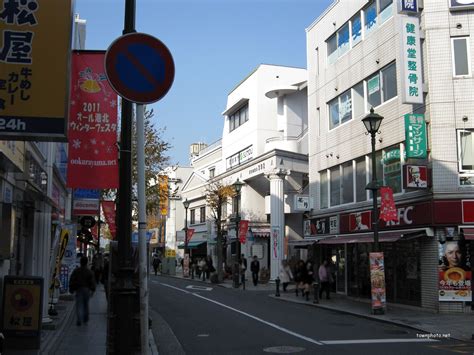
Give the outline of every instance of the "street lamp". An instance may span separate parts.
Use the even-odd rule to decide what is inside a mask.
[[[239,230],[240,216],[239,212],[240,206],[240,195],[242,187],[245,184],[238,180],[232,185],[234,189],[236,195],[235,202],[236,200],[235,214],[236,236],[236,257],[234,266],[233,279],[233,284],[234,288],[239,288],[239,265],[240,251]]]
[[[378,222],[377,195],[379,187],[378,185],[376,173],[376,164],[375,143],[375,139],[376,135],[380,128],[383,116],[379,115],[375,113],[372,107],[369,114],[364,118],[362,120],[369,135],[371,135],[371,144],[372,150],[371,154],[372,164],[372,181],[366,186],[366,190],[371,190],[372,192],[373,204],[372,221],[374,237],[374,251],[377,252],[379,251],[379,240],[378,231],[379,227]]]
[[[183,203],[185,210],[185,228],[184,226],[185,232],[184,251],[185,256],[187,253],[188,255],[188,230],[187,217],[187,213],[190,203],[186,198],[183,202]]]

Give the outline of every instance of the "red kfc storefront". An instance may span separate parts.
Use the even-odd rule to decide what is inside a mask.
[[[472,305],[471,277],[474,245],[471,249],[471,242],[474,238],[474,200],[428,200],[414,203],[397,203],[397,220],[392,222],[379,221],[379,235],[380,247],[385,257],[386,290],[388,302],[412,305],[440,310],[457,308],[461,312]],[[312,233],[325,238],[316,243],[314,253],[318,260],[327,259],[332,261],[336,281],[332,291],[359,298],[370,298],[369,253],[373,251],[373,233],[371,229],[372,222],[370,209],[365,209],[312,219],[310,228]],[[454,253],[450,250],[455,248],[456,259],[459,264],[451,267],[455,272],[448,270],[446,252]],[[330,229],[324,227],[329,221]],[[458,279],[452,281],[449,277]]]

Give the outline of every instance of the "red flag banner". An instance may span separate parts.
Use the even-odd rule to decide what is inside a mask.
[[[187,229],[187,234],[186,236],[188,244],[191,239],[194,233],[195,229]]]
[[[72,60],[70,110],[69,114],[68,137],[69,146],[67,186],[74,188],[99,189],[118,188],[118,162],[117,135],[117,96],[110,87],[106,78],[104,67],[104,61],[105,51],[73,51]]]
[[[380,219],[381,219],[387,222],[390,221],[396,221],[398,220],[396,207],[395,206],[392,189],[386,186],[380,188],[381,198],[380,215]]]
[[[116,232],[115,213],[115,205],[114,201],[101,201],[102,209],[112,237],[115,241],[116,236]]]
[[[239,224],[239,239],[240,243],[245,244],[246,242],[246,235],[248,231],[249,221],[247,220],[241,220]]]

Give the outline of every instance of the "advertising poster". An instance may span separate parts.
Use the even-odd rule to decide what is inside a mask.
[[[118,181],[117,114],[117,96],[110,87],[106,78],[104,67],[104,51],[73,51],[72,58],[71,81],[70,115],[68,131],[69,141],[69,154],[67,182],[67,187],[90,189],[106,189],[118,187]]]
[[[372,304],[372,308],[374,311],[378,309],[384,309],[386,306],[386,296],[385,279],[384,260],[384,256],[382,252],[377,252],[375,253],[370,253],[370,270],[371,286]]]
[[[369,211],[363,211],[365,212],[361,212],[351,213],[349,217],[350,231],[356,231],[369,230],[371,225],[371,212]]]
[[[248,220],[241,220],[239,224],[239,239],[240,243],[245,244],[246,242],[246,238],[248,230],[249,222]]]
[[[113,201],[108,201],[103,200],[101,203],[104,216],[113,240],[115,240],[116,236],[116,232],[115,213],[115,202]]]
[[[439,246],[439,283],[438,287],[439,293],[439,301],[451,301],[470,302],[472,299],[472,285],[471,287],[472,277],[469,244],[459,240],[449,240],[444,242],[440,241]]]
[[[189,266],[190,262],[189,254],[184,254],[183,267],[183,277],[189,277],[190,275],[190,270]]]

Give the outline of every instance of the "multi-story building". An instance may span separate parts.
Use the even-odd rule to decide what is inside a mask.
[[[379,221],[381,249],[385,255],[386,301],[414,305],[441,311],[471,311],[471,276],[474,247],[470,247],[474,221],[473,158],[474,104],[472,98],[473,86],[470,37],[474,34],[469,22],[474,20],[472,6],[453,1],[336,0],[307,30],[310,195],[314,198],[315,206],[305,224],[306,237],[316,242],[309,248],[315,258],[333,260],[336,271],[335,291],[354,297],[370,297],[369,254],[373,249],[371,226],[372,195],[366,188],[371,179],[371,141],[361,120],[374,108],[376,113],[384,117],[376,141],[376,177],[379,184],[392,187],[398,218],[389,222]],[[455,243],[458,264],[456,279],[451,279],[446,271],[448,247]]]

